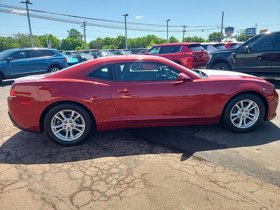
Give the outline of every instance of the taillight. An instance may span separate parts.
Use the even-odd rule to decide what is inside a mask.
[[[67,62],[67,58],[65,56],[64,58],[64,62]]]
[[[10,89],[10,95],[11,97],[15,97],[15,91],[13,87]]]
[[[10,95],[11,97],[15,97],[16,96],[15,91],[15,84],[12,84],[11,88],[10,89]]]

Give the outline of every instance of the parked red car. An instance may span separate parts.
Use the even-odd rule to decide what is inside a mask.
[[[198,43],[187,42],[185,43],[178,43],[164,44],[154,45],[151,49],[150,48],[146,54],[154,55],[163,57],[173,61],[186,67],[190,69],[201,67],[205,67],[208,61],[208,52]]]
[[[58,143],[65,145],[72,145],[77,144],[84,140],[91,130],[108,130],[112,129],[157,126],[190,125],[212,124],[221,122],[233,131],[240,132],[245,132],[253,130],[265,120],[270,120],[275,117],[278,103],[278,95],[273,85],[262,79],[242,73],[210,70],[193,71],[167,59],[156,56],[134,55],[130,56],[120,56],[97,58],[55,73],[28,77],[16,80],[12,86],[8,100],[9,112],[11,119],[19,128],[35,132],[46,132],[51,139]]]
[[[224,44],[225,48],[230,49],[237,49],[241,43],[242,42],[224,42]]]

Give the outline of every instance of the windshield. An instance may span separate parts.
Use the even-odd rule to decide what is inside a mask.
[[[231,48],[233,49],[237,49],[239,46],[239,44],[237,43],[233,43],[235,44],[231,44]]]
[[[10,49],[6,50],[0,53],[0,58],[3,59],[4,59],[11,55],[11,53],[15,51],[14,49]]]
[[[132,54],[131,51],[125,50],[121,50],[123,51],[119,51],[124,55],[128,55]]]
[[[114,55],[112,52],[108,51],[101,51],[101,55],[104,56],[110,56]]]
[[[226,50],[227,48],[222,44],[218,44],[214,45],[218,50]]]

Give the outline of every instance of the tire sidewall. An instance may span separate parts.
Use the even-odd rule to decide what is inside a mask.
[[[73,146],[79,144],[84,141],[90,132],[91,131],[92,123],[91,117],[89,115],[84,109],[77,105],[71,104],[62,104],[54,107],[48,111],[44,120],[44,129],[46,133],[50,138],[52,140],[56,143],[66,146]],[[51,126],[51,122],[55,114],[56,114],[60,111],[65,110],[68,109],[73,110],[79,113],[84,118],[85,122],[85,130],[83,134],[77,139],[73,141],[64,141],[55,136],[52,131]]]
[[[262,123],[263,123],[265,115],[265,107],[263,101],[258,97],[254,95],[250,94],[245,94],[237,96],[230,101],[229,102],[226,107],[223,114],[223,118],[222,123],[228,128],[235,132],[244,133],[244,132],[248,132],[253,130],[257,127]],[[257,121],[251,127],[243,129],[242,128],[238,128],[232,123],[230,118],[230,114],[234,105],[240,101],[242,100],[246,100],[246,99],[254,101],[258,106],[259,110],[259,117]]]
[[[212,68],[218,70],[231,70],[231,66],[228,64],[224,62],[219,62],[215,64],[215,66],[214,64]],[[223,66],[224,68],[225,69],[221,69],[215,68],[218,66]]]
[[[48,72],[52,72],[52,69],[56,68],[60,70],[63,69],[59,66],[57,65],[53,65],[49,67]]]

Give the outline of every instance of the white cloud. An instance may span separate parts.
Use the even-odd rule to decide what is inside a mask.
[[[15,14],[26,14],[27,13],[26,10],[22,10],[14,9],[10,11],[10,13]]]
[[[138,20],[143,20],[144,18],[144,16],[136,16],[135,19]]]

